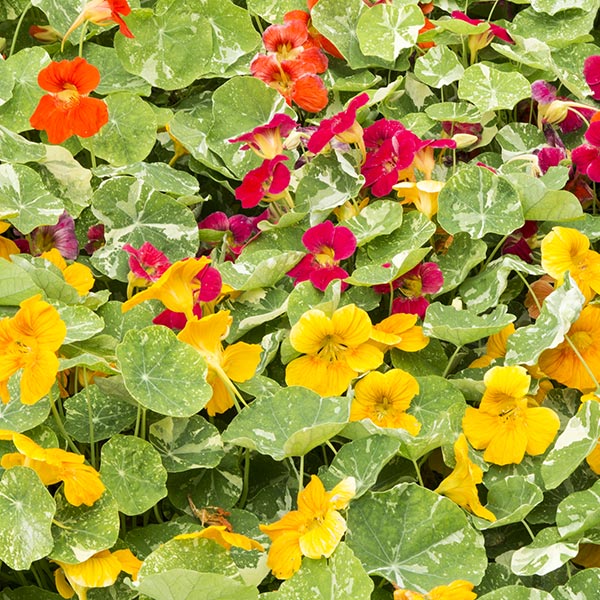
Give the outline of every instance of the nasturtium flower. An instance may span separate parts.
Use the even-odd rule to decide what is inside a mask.
[[[430,301],[424,296],[436,293],[441,289],[444,280],[442,272],[437,263],[430,262],[426,262],[415,266],[410,270],[393,281],[392,285],[393,289],[398,289],[401,294],[392,301],[392,313],[404,313],[415,314],[424,319]],[[377,286],[376,291],[382,292],[383,286]]]
[[[18,246],[11,240],[0,235],[0,257],[10,261],[10,255],[15,254],[19,254],[20,250]],[[0,234],[5,232],[11,227],[10,223],[0,221]]]
[[[72,286],[80,296],[86,296],[92,288],[95,282],[91,269],[85,265],[75,262],[68,265],[63,257],[60,253],[57,248],[42,253],[40,257],[52,263],[61,271],[66,283]]]
[[[500,465],[519,463],[523,460],[525,453],[535,456],[544,453],[557,434],[560,422],[556,413],[549,408],[536,406],[530,407],[527,394],[530,386],[530,377],[525,369],[519,366],[507,366],[505,367],[494,367],[485,374],[484,381],[486,388],[478,409],[468,407],[462,422],[463,430],[470,444],[478,450],[485,450],[483,458],[488,462]]]
[[[314,474],[310,482],[297,496],[298,510],[290,511],[279,520],[269,525],[260,525],[260,529],[270,537],[272,542],[268,554],[267,564],[278,579],[289,579],[300,567],[303,556],[314,559],[331,556],[341,540],[346,530],[346,522],[338,511],[346,507],[355,494],[355,480],[350,476],[336,485],[330,492],[326,491],[320,479]]]
[[[449,584],[438,586],[428,592],[423,594],[405,589],[398,589],[394,591],[393,600],[476,600],[477,594],[473,592],[474,584],[464,580],[456,580]]]
[[[545,272],[556,280],[559,285],[563,283],[565,274],[568,270],[588,302],[600,291],[600,254],[590,249],[589,239],[582,233],[574,229],[556,226],[545,236],[541,243],[541,265]]]
[[[75,221],[65,210],[56,224],[37,227],[29,234],[29,251],[34,257],[55,248],[65,260],[75,260],[78,256],[79,250],[79,246],[75,231]]]
[[[240,201],[243,208],[252,208],[258,205],[262,201],[272,201],[277,200],[285,196],[291,179],[291,174],[288,167],[283,162],[289,158],[283,154],[278,155],[271,159],[265,159],[262,164],[258,167],[249,171],[244,177],[240,186],[236,187],[235,194],[236,199]]]
[[[49,93],[43,95],[29,121],[33,128],[46,131],[51,144],[60,144],[74,134],[84,138],[94,136],[108,121],[108,110],[106,104],[103,100],[87,97],[100,83],[99,70],[82,58],[78,58],[53,62],[38,73],[38,85]]]
[[[330,318],[320,309],[313,309],[306,312],[291,329],[289,340],[294,349],[305,355],[295,359],[287,365],[285,378],[288,385],[296,385],[306,387],[323,396],[340,395],[345,392],[351,381],[361,373],[377,368],[383,361],[383,353],[369,342],[372,330],[372,324],[367,313],[353,304],[349,304],[335,311]]]
[[[128,274],[128,297],[132,297],[134,288],[146,288],[161,277],[166,270],[171,266],[171,263],[165,254],[146,241],[137,249],[129,244],[125,244],[122,249],[129,254],[128,264],[130,271]]]
[[[59,448],[43,448],[25,435],[6,430],[0,430],[0,440],[11,440],[15,446],[18,452],[4,454],[0,460],[0,464],[5,470],[17,466],[26,466],[36,471],[44,485],[51,485],[62,481],[64,485],[64,494],[67,501],[74,506],[86,505],[91,506],[99,499],[105,489],[98,472],[91,466],[84,464],[85,456],[65,451]]]
[[[438,211],[438,200],[439,194],[444,186],[444,182],[432,180],[423,180],[416,182],[402,182],[393,186],[393,189],[397,191],[398,196],[403,199],[401,204],[412,203],[418,211],[425,215],[430,221]]]
[[[199,319],[195,318],[188,320],[184,328],[178,335],[178,339],[191,345],[201,354],[207,363],[208,369],[207,381],[212,386],[213,394],[205,408],[210,416],[226,411],[234,405],[234,398],[238,393],[232,382],[241,383],[253,377],[260,361],[262,349],[259,344],[249,344],[245,342],[237,342],[224,349],[222,342],[229,332],[230,325],[233,321],[229,311],[225,310]]]
[[[421,350],[427,346],[429,342],[429,338],[424,335],[422,327],[416,324],[418,316],[414,314],[402,313],[397,313],[390,316],[375,325],[371,333],[371,339],[384,351],[394,348],[407,352],[415,352]]]
[[[461,433],[454,445],[454,452],[456,464],[453,470],[440,484],[435,491],[440,494],[444,495],[460,506],[477,516],[490,521],[495,521],[496,517],[491,511],[482,506],[478,496],[476,485],[483,482],[483,470],[469,459],[467,438]]]
[[[496,37],[509,43],[514,44],[514,42],[506,29],[493,23],[488,23],[488,29],[482,33],[469,35],[468,44],[470,51],[470,60],[471,64],[475,63],[478,51],[488,46]],[[451,13],[452,18],[466,22],[472,25],[478,25],[486,22],[482,19],[474,19],[469,17],[461,11],[456,10]]]
[[[192,258],[175,262],[151,285],[128,300],[122,306],[123,313],[144,301],[152,299],[160,300],[168,310],[178,313],[182,313],[189,319],[195,317],[194,308],[197,302],[210,302],[217,297],[221,289],[222,282],[217,270],[209,266],[210,259],[203,257],[198,259]]]
[[[571,326],[565,340],[553,348],[544,350],[538,360],[538,365],[545,375],[568,387],[574,388],[585,392],[595,389],[600,378],[600,348],[598,342],[600,334],[600,308],[596,305],[589,305],[583,308],[579,317]],[[594,375],[595,380],[591,377],[590,372]]]
[[[589,177],[593,181],[600,182],[600,119],[600,113],[596,113],[592,119],[589,127],[584,136],[587,142],[572,149],[571,158],[573,163],[577,169]]]
[[[339,266],[340,261],[352,256],[356,249],[357,243],[356,238],[349,228],[339,225],[335,227],[331,221],[325,221],[312,227],[305,232],[302,238],[302,242],[310,254],[306,255],[300,262],[286,274],[295,279],[295,284],[309,280],[317,289],[324,291],[332,280],[343,279],[349,276],[348,272]],[[342,289],[347,288],[347,284],[342,283]]]
[[[21,370],[20,399],[23,404],[34,404],[49,393],[56,379],[59,363],[57,352],[65,339],[67,330],[56,309],[41,299],[41,295],[36,295],[20,303],[20,308],[13,317],[0,319],[0,397],[4,403],[9,403],[8,380],[13,375]]]
[[[469,366],[471,368],[484,368],[489,366],[493,360],[505,357],[507,350],[507,339],[515,332],[515,328],[512,322],[499,332],[490,336],[487,341],[485,354],[474,360]]]
[[[586,58],[584,62],[583,73],[584,77],[592,92],[592,97],[596,100],[600,100],[600,55],[593,55]]]
[[[61,50],[64,46],[64,43],[75,29],[85,22],[90,22],[102,26],[112,25],[114,23],[118,24],[120,32],[128,38],[133,38],[134,36],[124,21],[121,15],[126,16],[130,14],[131,10],[127,0],[91,0],[85,4],[82,11],[65,34],[62,43]]]
[[[220,545],[229,551],[232,546],[241,548],[245,550],[255,550],[264,551],[263,546],[258,542],[244,535],[229,531],[225,525],[211,525],[200,531],[178,535],[173,538],[177,540],[192,539],[209,539]]]
[[[70,599],[77,593],[78,600],[87,600],[87,593],[89,589],[109,587],[113,585],[122,571],[132,575],[133,580],[137,580],[137,575],[142,563],[128,548],[114,551],[104,550],[95,554],[83,562],[74,564],[66,563],[56,560],[52,561],[60,566],[54,573],[56,589],[63,598]]]
[[[28,31],[29,35],[39,42],[43,43],[48,44],[54,43],[62,39],[62,35],[56,29],[49,25],[39,25],[35,24],[30,26]]]
[[[289,116],[284,113],[278,113],[272,117],[267,124],[256,127],[252,131],[228,140],[231,143],[244,143],[240,150],[245,150],[252,149],[261,159],[272,159],[283,153],[283,138],[287,137],[297,126],[297,122]]]
[[[403,429],[412,435],[417,435],[421,429],[421,425],[415,417],[406,412],[412,400],[419,392],[419,385],[416,379],[408,373],[400,369],[392,369],[384,373],[374,371],[369,373],[357,382],[351,406],[350,421],[359,421],[363,419],[370,419],[377,427]]]
[[[586,568],[600,568],[600,545],[589,543],[580,543],[577,555],[571,559],[571,562],[579,566]]]

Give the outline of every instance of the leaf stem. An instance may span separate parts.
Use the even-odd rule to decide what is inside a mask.
[[[457,346],[456,350],[454,352],[449,359],[449,360],[443,373],[442,374],[442,378],[446,378],[450,371],[454,363],[455,359],[459,353],[462,348],[462,346]]]
[[[55,399],[51,389],[49,392],[49,398],[52,412],[56,426],[59,431],[66,441],[68,446],[71,450],[77,454],[81,454],[81,453],[77,446],[73,442],[66,430],[57,409]]]
[[[15,31],[13,35],[11,46],[7,58],[12,55],[15,49],[18,36],[22,24],[25,16],[31,7],[31,2],[29,2],[24,9],[17,23]]]
[[[247,501],[249,490],[250,459],[250,449],[246,448],[244,451],[244,461],[243,484],[243,489],[242,494],[239,500],[239,506],[242,510],[245,506]]]
[[[87,32],[88,22],[87,20],[83,23],[82,27],[79,44],[79,48],[78,55],[81,58],[83,58],[83,46],[85,39],[86,34]]]
[[[416,460],[412,459],[411,460],[412,464],[413,463],[415,470],[418,482],[421,487],[425,487],[424,484],[423,480],[421,475],[419,466]]]

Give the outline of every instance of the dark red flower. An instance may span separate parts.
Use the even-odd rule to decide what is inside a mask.
[[[600,100],[600,55],[592,55],[585,59],[583,70],[584,77],[592,92],[592,97],[596,100]]]
[[[240,200],[243,208],[251,208],[256,206],[264,199],[275,199],[286,190],[290,182],[291,176],[289,168],[281,162],[289,159],[284,155],[279,155],[271,159],[265,159],[259,167],[248,172],[244,178],[241,184],[235,191],[236,200]]]
[[[123,250],[129,254],[129,258],[128,262],[130,270],[135,278],[150,283],[157,281],[161,276],[171,265],[171,263],[165,254],[156,248],[149,242],[144,242],[138,250],[129,244],[123,245]]]

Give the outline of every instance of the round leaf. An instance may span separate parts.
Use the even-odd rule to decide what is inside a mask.
[[[464,68],[455,53],[446,46],[436,46],[429,49],[427,53],[417,59],[415,63],[415,74],[422,82],[437,89],[461,79],[464,72]]]

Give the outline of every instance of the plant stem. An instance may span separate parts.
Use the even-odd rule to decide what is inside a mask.
[[[31,7],[31,3],[29,2],[24,9],[17,23],[15,31],[13,37],[10,49],[7,57],[12,56],[15,48],[19,32],[25,16]]]
[[[455,359],[462,347],[463,346],[458,346],[454,352],[451,356],[442,375],[443,378],[446,378],[450,371],[453,365]]]
[[[55,400],[51,389],[49,393],[49,398],[52,412],[57,428],[66,441],[68,446],[71,450],[77,454],[81,454],[81,453],[77,446],[73,442],[66,430],[57,409]]]
[[[526,521],[523,519],[521,522],[524,527],[527,531],[530,536],[532,541],[535,540],[535,536]]]
[[[79,48],[78,55],[81,58],[83,58],[83,46],[85,39],[85,35],[86,37],[88,23],[86,19],[83,24],[82,27],[79,44]]]
[[[418,482],[421,487],[425,487],[424,484],[420,471],[420,469],[418,464],[415,459],[411,459],[412,464],[413,463],[415,470]]]
[[[244,451],[244,461],[243,484],[243,489],[242,494],[239,501],[239,506],[242,510],[244,508],[248,497],[249,489],[250,460],[250,449],[247,447]]]

